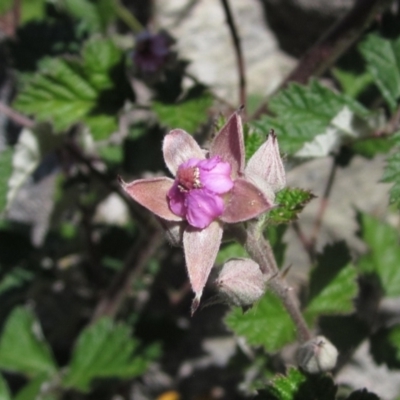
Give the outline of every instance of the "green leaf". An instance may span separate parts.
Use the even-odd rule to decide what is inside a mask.
[[[273,249],[274,255],[276,260],[279,267],[282,267],[284,263],[284,259],[286,252],[287,244],[284,242],[283,237],[287,229],[288,225],[268,225],[265,233]]]
[[[33,279],[34,274],[26,269],[18,268],[13,268],[10,272],[3,277],[0,282],[0,295],[10,290],[24,286],[27,283]]]
[[[267,387],[264,394],[258,395],[257,400],[291,400],[302,399],[334,400],[337,389],[332,379],[329,375],[305,375],[297,369],[291,367],[288,371],[286,376],[278,375]]]
[[[269,212],[267,216],[268,222],[270,224],[277,224],[290,223],[298,218],[298,214],[302,211],[306,204],[310,202],[315,196],[309,191],[304,190],[299,188],[291,188],[287,187],[276,194],[275,202],[278,206]]]
[[[49,389],[50,383],[48,377],[45,375],[41,375],[34,379],[33,379],[22,388],[17,394],[13,400],[57,400],[60,398],[54,394],[50,393],[46,393],[46,388]]]
[[[372,334],[370,338],[370,352],[373,357],[375,362],[379,365],[384,363],[391,369],[400,369],[400,326],[396,326],[392,328],[382,328]]]
[[[350,259],[349,250],[343,241],[332,245],[325,246],[323,253],[317,256],[317,265],[311,272],[309,298],[305,313],[306,318],[311,321],[315,318],[321,315],[329,315],[348,314],[354,312],[354,300],[358,292],[357,275],[355,268],[349,263]]]
[[[64,0],[63,5],[66,11],[79,21],[79,25],[78,30],[81,32],[95,33],[100,32],[105,32],[109,24],[115,17],[115,8],[113,5],[113,0],[98,0],[94,2],[87,0]]]
[[[351,146],[352,150],[358,154],[366,158],[370,159],[378,154],[382,153],[387,154],[394,145],[393,140],[387,137],[376,137],[372,138],[355,141]]]
[[[296,153],[306,142],[310,142],[318,135],[324,134],[332,121],[345,107],[353,113],[355,117],[362,118],[367,118],[369,115],[369,111],[352,99],[342,94],[336,93],[314,80],[308,86],[304,86],[297,84],[291,84],[288,88],[281,91],[270,100],[269,109],[277,115],[274,117],[266,116],[262,120],[254,122],[254,126],[260,130],[265,135],[273,128],[278,136],[281,151],[291,154]]]
[[[400,295],[400,256],[399,235],[396,229],[391,226],[380,221],[366,214],[360,214],[361,232],[361,238],[369,246],[369,252],[360,258],[358,264],[361,270],[366,273],[372,273],[376,274],[387,297],[395,297]]]
[[[128,82],[125,77],[121,51],[109,40],[101,39],[90,39],[85,45],[82,52],[82,59],[70,58],[48,58],[42,61],[39,71],[19,94],[13,105],[22,112],[35,115],[37,120],[52,122],[56,131],[66,131],[71,125],[81,122],[86,123],[90,128],[93,135],[97,140],[106,138],[116,129],[117,125],[115,115],[125,100],[131,95]]]
[[[85,392],[89,391],[92,380],[96,378],[131,378],[142,374],[148,366],[150,356],[132,354],[137,352],[139,343],[135,338],[130,336],[130,328],[122,323],[116,324],[109,318],[102,318],[94,324],[86,328],[79,337],[72,356],[72,360],[63,381],[64,388],[73,388]]]
[[[393,184],[390,193],[390,203],[395,204],[400,210],[400,131],[393,138],[394,143],[395,141],[396,146],[393,153],[387,158],[387,164],[385,168],[382,180],[385,182],[392,182]]]
[[[400,38],[393,40],[385,39],[375,34],[369,34],[366,38],[359,46],[359,49],[367,64],[367,69],[373,77],[383,96],[392,110],[395,111],[397,100],[400,96]]]
[[[21,17],[21,22],[24,24],[30,21],[35,20],[41,20],[45,18],[46,14],[45,10],[46,4],[46,0],[22,0]]]
[[[158,118],[161,124],[173,129],[177,128],[182,129],[190,133],[194,133],[199,128],[200,124],[206,122],[208,118],[207,112],[212,105],[213,99],[211,95],[206,93],[198,97],[174,104],[154,102],[152,107]]]
[[[247,162],[252,156],[265,141],[266,140],[266,136],[265,134],[261,134],[258,130],[251,129],[251,125],[250,127],[249,124],[244,124],[243,127],[244,138],[246,158]]]
[[[12,149],[6,149],[0,153],[0,213],[5,207],[7,202],[8,182],[12,172],[12,153],[13,155]]]
[[[18,307],[12,312],[7,321],[0,340],[0,368],[10,371],[18,372],[33,377],[43,374],[49,375],[55,373],[57,368],[50,350],[42,334],[41,328],[32,311],[22,307]]]
[[[367,71],[363,73],[357,73],[344,70],[337,68],[333,68],[332,72],[334,76],[339,82],[344,93],[351,97],[355,99],[361,93],[373,82],[373,78],[371,74]]]
[[[294,325],[278,297],[269,291],[267,291],[263,298],[244,314],[241,308],[236,307],[231,310],[225,319],[227,326],[237,335],[244,336],[250,345],[263,346],[267,351],[272,352],[278,351],[285,345],[294,339],[296,330]]]
[[[244,248],[239,243],[235,242],[234,243],[230,243],[226,245],[221,246],[221,247],[218,253],[215,263],[218,264],[222,264],[226,262],[229,258],[240,258],[244,257],[244,258],[248,257],[248,254]]]
[[[7,384],[3,377],[0,374],[0,400],[11,400],[10,392]]]

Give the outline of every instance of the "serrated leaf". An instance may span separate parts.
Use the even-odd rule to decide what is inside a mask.
[[[333,68],[332,72],[334,76],[339,82],[344,93],[353,98],[357,98],[357,96],[367,88],[373,82],[373,78],[371,74],[367,71],[362,73],[357,73],[344,70],[337,68]]]
[[[58,400],[59,397],[55,394],[50,393],[46,393],[46,387],[49,388],[49,380],[46,375],[42,375],[37,377],[38,378],[33,379],[22,388],[17,394],[13,400]]]
[[[369,246],[369,252],[360,258],[358,264],[362,271],[366,273],[374,273],[376,274],[387,297],[395,297],[400,295],[400,248],[399,243],[400,239],[397,230],[391,226],[380,221],[366,214],[360,214],[361,230],[361,238]]]
[[[279,267],[282,267],[284,263],[284,259],[286,251],[287,245],[284,241],[283,238],[288,226],[286,225],[267,225],[266,234],[271,245],[272,246],[275,258]]]
[[[304,311],[306,318],[311,320],[321,315],[328,315],[347,314],[354,311],[354,300],[357,294],[358,290],[356,279],[357,279],[357,274],[355,268],[350,264],[343,268],[321,292],[309,302],[305,311]]]
[[[16,267],[18,268],[13,268],[10,272],[3,277],[0,282],[0,295],[12,289],[21,287],[28,282],[34,277],[33,273],[24,269]]]
[[[394,135],[393,140],[396,145],[393,153],[387,158],[387,162],[382,179],[385,182],[389,182],[394,183],[390,191],[390,201],[392,204],[396,204],[399,209],[400,207],[400,131]]]
[[[378,154],[382,153],[387,154],[393,146],[393,140],[387,137],[376,137],[372,138],[355,141],[351,146],[352,150],[356,153],[366,158],[371,159]]]
[[[286,376],[279,375],[273,379],[271,383],[267,387],[264,394],[257,397],[257,400],[293,400],[302,399],[335,400],[337,388],[329,375],[305,375],[300,371],[292,367],[288,371]]]
[[[0,400],[11,400],[10,392],[7,384],[4,378],[0,375]]]
[[[366,38],[359,46],[360,51],[367,63],[367,69],[373,77],[377,86],[390,107],[394,111],[396,108],[397,100],[400,96],[400,38],[393,40],[385,39],[375,34],[369,34]]]
[[[225,322],[230,329],[237,335],[245,337],[249,344],[257,346],[263,346],[267,351],[272,352],[280,350],[285,345],[293,340],[296,335],[296,329],[291,319],[282,304],[279,298],[269,291],[267,291],[263,298],[244,314],[241,308],[236,307],[231,310],[225,318]]]
[[[218,253],[215,263],[218,264],[222,264],[226,262],[229,258],[244,258],[248,257],[248,254],[244,248],[239,243],[233,242],[235,243],[230,243],[226,245],[221,246],[221,247]]]
[[[301,149],[295,153],[296,157],[310,158],[311,157],[324,157],[334,152],[338,152],[342,143],[351,140],[367,137],[385,125],[385,117],[382,111],[371,113],[368,117],[362,118],[359,117],[345,105],[334,118],[330,122],[324,133],[318,135],[310,142],[305,143]]]
[[[374,360],[378,365],[385,364],[391,369],[400,369],[400,326],[396,326],[392,328],[382,328],[375,332],[370,336],[370,352],[374,359]]]
[[[98,32],[105,32],[108,25],[115,17],[115,8],[113,5],[113,0],[97,0],[95,3],[88,0],[64,0],[63,5],[67,12],[79,20],[79,25],[78,30],[81,32],[97,33]]]
[[[84,330],[79,337],[74,350],[71,361],[63,381],[63,386],[67,388],[73,388],[85,392],[89,390],[92,380],[96,378],[131,378],[139,375],[145,371],[149,362],[149,357],[141,355],[134,354],[137,350],[139,344],[137,340],[130,335],[130,328],[122,323],[116,324],[109,318],[102,318],[95,323]]]
[[[173,129],[178,128],[182,129],[189,133],[194,133],[199,128],[200,124],[206,122],[208,117],[207,113],[213,102],[213,99],[211,95],[206,93],[198,97],[187,100],[179,103],[173,104],[157,102],[153,103],[152,107],[158,118],[161,124]]]
[[[7,320],[5,327],[0,340],[0,368],[10,371],[18,372],[28,376],[33,377],[43,374],[49,375],[55,373],[57,368],[50,350],[42,334],[41,328],[32,311],[22,307],[17,307],[11,314]]]
[[[7,202],[8,182],[12,172],[12,156],[13,154],[12,149],[6,149],[0,153],[0,213],[5,207]]]
[[[305,312],[306,318],[311,321],[315,318],[322,315],[329,315],[348,314],[354,311],[354,300],[358,292],[357,277],[357,272],[350,262],[350,256],[348,248],[344,242],[339,242],[332,245],[325,246],[323,253],[317,256],[317,265],[311,272],[308,303]]]
[[[56,131],[64,131],[74,124],[84,122],[91,128],[91,132],[96,139],[103,139],[110,135],[116,128],[116,113],[127,97],[131,95],[128,82],[125,77],[122,61],[122,53],[110,40],[100,39],[92,39],[85,43],[82,53],[82,59],[72,58],[49,58],[42,61],[39,71],[22,90],[18,95],[14,103],[15,107],[22,112],[35,115],[37,121],[48,121],[53,123]]]
[[[275,200],[275,204],[277,204],[277,207],[271,210],[268,215],[268,223],[273,224],[278,224],[289,223],[297,219],[298,214],[301,212],[308,202],[310,202],[315,196],[311,192],[298,188],[291,188],[287,187],[277,193]]]
[[[250,126],[248,124],[244,124],[243,127],[244,134],[245,152],[246,160],[248,161],[252,156],[265,141],[267,137],[256,130],[252,130]]]
[[[267,116],[253,124],[264,134],[267,134],[270,129],[274,129],[278,136],[281,150],[286,153],[293,154],[300,150],[306,142],[310,142],[318,135],[324,134],[332,121],[345,106],[359,118],[368,118],[369,112],[362,105],[344,95],[332,91],[314,80],[308,86],[304,86],[297,84],[292,84],[286,89],[281,91],[269,101],[269,109],[277,115],[274,117]]]

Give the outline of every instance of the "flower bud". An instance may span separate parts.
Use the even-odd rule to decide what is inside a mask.
[[[237,306],[243,306],[250,305],[259,300],[264,294],[266,286],[266,280],[260,269],[258,264],[250,259],[239,258],[233,259],[225,263],[216,282],[219,291],[229,304]]]
[[[313,374],[330,371],[336,366],[338,352],[336,348],[329,340],[322,336],[317,336],[300,346],[297,355],[297,360],[300,367],[307,373]]]

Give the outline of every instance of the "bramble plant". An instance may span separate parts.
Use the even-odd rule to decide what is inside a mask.
[[[160,11],[135,0],[5,0],[0,6],[0,189],[0,398],[5,400],[108,399],[169,399],[350,400],[399,399],[400,337],[399,310],[400,266],[400,8],[395,0],[355,1],[353,7],[307,51],[277,91],[262,100],[248,89],[239,24],[228,0],[220,1],[232,41],[238,75],[238,100],[223,98],[190,71],[191,60],[183,60],[178,51],[182,37],[173,37],[158,20]],[[352,216],[339,231],[327,219],[329,212],[341,198],[348,202],[339,211]],[[347,183],[359,161],[371,194]],[[190,8],[205,6],[190,1],[178,19],[185,22],[197,18]],[[304,184],[303,174],[323,176],[328,165],[324,183]],[[359,206],[352,193],[379,200],[371,206]],[[385,377],[374,378],[384,364]]]

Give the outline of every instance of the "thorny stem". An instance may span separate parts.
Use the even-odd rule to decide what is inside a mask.
[[[256,222],[249,222],[246,231],[244,228],[234,227],[232,231],[236,238],[245,248],[253,260],[258,263],[263,274],[269,278],[269,286],[281,300],[297,329],[298,340],[302,343],[312,338],[312,336],[299,308],[298,302],[293,292],[284,279],[280,274],[270,243],[264,237]]]
[[[352,9],[336,24],[331,28],[327,32],[301,59],[295,69],[285,80],[278,90],[286,86],[290,82],[306,83],[311,76],[320,76],[357,40],[368,26],[378,14],[382,12],[391,4],[392,0],[357,0]],[[255,119],[268,112],[268,102],[264,102],[254,114],[252,118]]]
[[[246,90],[245,65],[242,50],[240,39],[238,34],[228,0],[221,0],[222,4],[226,17],[227,22],[233,42],[236,56],[238,72],[239,76],[239,97],[240,103],[246,111]]]

